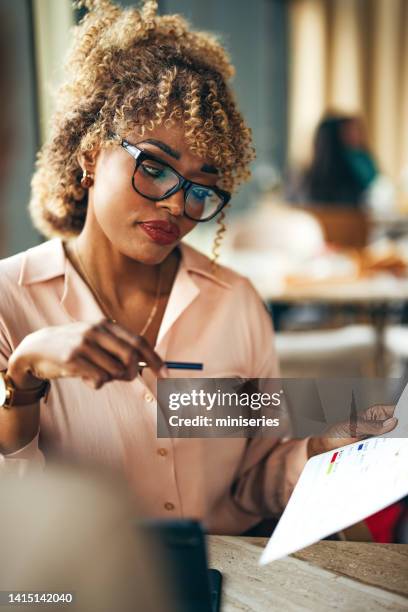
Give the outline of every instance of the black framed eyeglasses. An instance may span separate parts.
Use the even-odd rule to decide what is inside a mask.
[[[174,168],[149,152],[145,151],[121,138],[121,145],[135,160],[135,167],[132,178],[132,186],[137,193],[152,201],[161,201],[170,197],[182,189],[184,190],[184,215],[193,221],[200,222],[210,221],[224,208],[231,198],[231,194],[215,186],[211,187],[190,181],[177,172]]]

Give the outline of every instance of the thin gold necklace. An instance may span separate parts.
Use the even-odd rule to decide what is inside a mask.
[[[105,301],[101,297],[99,293],[89,277],[80,255],[76,241],[75,240],[74,245],[75,254],[81,271],[100,306],[105,315],[107,315],[113,323],[117,323],[117,320],[113,317],[106,306]],[[159,303],[162,275],[162,269],[160,265],[159,277],[156,294],[155,301],[145,324],[139,335],[142,336],[146,333],[152,322],[157,312]]]

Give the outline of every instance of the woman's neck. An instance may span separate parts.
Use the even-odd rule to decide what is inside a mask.
[[[102,295],[107,304],[115,308],[123,308],[129,297],[137,293],[149,296],[156,294],[160,276],[160,291],[161,295],[170,293],[179,261],[179,250],[175,249],[159,264],[147,264],[134,260],[119,252],[104,234],[96,236],[85,226],[80,235],[68,245],[70,258],[81,275],[87,283],[92,285],[91,289],[95,290]]]

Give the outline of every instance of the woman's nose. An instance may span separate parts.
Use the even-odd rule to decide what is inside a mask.
[[[179,216],[183,215],[184,211],[184,192],[182,188],[180,190],[168,198],[156,202],[157,207],[162,208],[167,208],[173,216]]]

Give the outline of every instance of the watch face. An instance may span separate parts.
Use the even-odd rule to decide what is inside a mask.
[[[6,400],[7,396],[7,392],[6,383],[3,376],[0,373],[0,407],[5,405]]]

